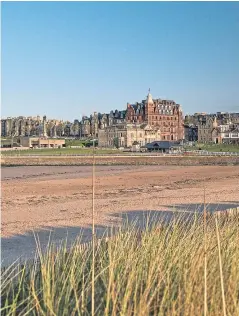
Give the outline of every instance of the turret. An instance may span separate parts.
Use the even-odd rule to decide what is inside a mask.
[[[147,96],[146,103],[147,104],[153,104],[153,101],[152,96],[150,92],[150,88],[149,87],[149,92]]]

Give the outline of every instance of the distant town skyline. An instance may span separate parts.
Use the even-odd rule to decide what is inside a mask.
[[[238,2],[114,2],[5,2],[0,4],[2,9],[2,101],[1,116],[41,116],[72,121],[95,112],[107,113],[114,109],[122,110],[126,109],[127,102],[132,103],[146,98],[149,87],[154,99],[158,98],[174,100],[182,105],[184,115],[199,112],[213,113],[222,111],[227,112],[239,112],[239,106],[239,44],[237,39],[239,33]]]
[[[43,119],[44,116],[46,116],[47,120],[54,120],[68,122],[66,121],[73,122],[74,120],[78,120],[81,121],[83,117],[88,117],[88,118],[94,114],[94,112],[98,114],[108,114],[112,111],[114,112],[118,110],[119,111],[125,111],[126,113],[127,109],[125,108],[123,109],[113,109],[110,111],[106,113],[107,112],[99,112],[95,111],[91,113],[87,113],[83,115],[81,115],[72,119],[68,119],[63,117],[58,117],[57,114],[54,116],[48,116],[44,113],[33,114],[27,115],[22,114],[18,115],[13,115],[11,116],[7,115],[5,116],[1,115],[1,119],[14,118],[24,117],[26,118],[30,117],[35,118],[40,117],[40,119]],[[184,117],[188,115],[191,116],[200,114],[201,115],[215,115],[220,113],[225,114],[238,114],[239,112],[239,108],[238,111],[218,111],[210,112],[202,111],[198,111],[191,113],[184,113],[184,111],[183,110],[183,115]]]

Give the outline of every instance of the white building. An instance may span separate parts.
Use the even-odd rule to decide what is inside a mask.
[[[109,126],[103,129],[100,129],[98,135],[98,147],[120,147],[131,148],[134,142],[138,143],[141,147],[148,143],[161,140],[161,134],[158,128],[154,128],[147,124],[146,123],[142,124],[129,124],[126,123],[122,124],[113,126]]]

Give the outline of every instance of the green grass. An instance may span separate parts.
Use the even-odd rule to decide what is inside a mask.
[[[204,242],[203,223],[201,218],[195,218],[188,226],[183,221],[177,220],[166,226],[158,225],[139,234],[136,228],[131,226],[121,231],[114,237],[97,245],[95,249],[95,277],[94,282],[95,292],[95,315],[135,315],[139,316],[156,315],[174,316],[178,315],[199,316],[204,315]],[[1,315],[91,315],[92,267],[92,247],[81,248],[78,241],[68,250],[64,246],[57,249],[52,245],[46,254],[39,253],[41,262],[30,265],[24,265],[15,269],[10,267],[2,275],[2,300]],[[218,243],[214,216],[209,220],[206,238],[207,258],[207,299],[206,304],[209,316],[218,316],[223,315],[223,298],[225,302],[227,315],[239,315],[239,276],[238,217],[219,222],[220,239]],[[222,282],[226,292],[221,291]],[[218,244],[222,248],[219,255]]]
[[[35,155],[49,156],[56,155],[65,155],[63,154],[72,155],[92,155],[93,149],[91,148],[69,148],[65,147],[67,148],[53,149],[35,149],[17,150],[1,151],[1,155],[6,156],[22,156],[27,155],[27,156],[32,154]],[[96,149],[95,152],[97,154],[109,154],[122,153],[122,152],[118,150],[108,149]]]
[[[1,137],[0,141],[2,145],[11,145],[13,141],[13,143],[16,143],[17,142],[17,138],[15,136],[13,139],[8,137]]]
[[[239,145],[220,144],[219,144],[197,144],[196,146],[190,147],[185,148],[188,150],[199,150],[200,147],[202,149],[200,150],[205,150],[211,152],[221,152],[219,151],[226,152],[239,152]]]
[[[67,147],[70,146],[81,146],[83,147],[86,142],[87,141],[84,141],[76,139],[70,140],[66,139],[65,143]]]

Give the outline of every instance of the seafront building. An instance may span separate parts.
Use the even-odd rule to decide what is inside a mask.
[[[184,139],[184,120],[181,106],[174,101],[173,100],[153,99],[149,89],[149,92],[146,99],[141,101],[140,103],[137,102],[133,104],[128,103],[127,106],[126,121],[129,123],[146,123],[153,127],[159,128],[161,132],[161,136],[162,140],[180,140]]]
[[[74,119],[74,122],[65,121],[61,120],[49,119],[48,120],[46,116],[42,117],[39,116],[35,117],[10,117],[5,119],[1,119],[1,137],[38,136],[42,135],[43,128],[45,128],[45,135],[49,137],[72,137],[85,138],[93,136],[98,137],[98,130],[105,127],[110,126],[121,123],[125,121],[125,117],[126,111],[120,111],[116,110],[111,112],[108,114],[103,114],[95,112],[88,117],[84,115],[81,120]]]
[[[60,139],[45,137],[20,137],[20,144],[22,147],[31,148],[61,148],[65,146],[65,139]]]
[[[172,100],[167,100],[158,98],[154,99],[149,91],[145,99],[140,102],[128,103],[123,110],[113,110],[108,113],[101,113],[95,112],[88,116],[83,116],[80,120],[76,119],[72,122],[47,118],[46,116],[10,117],[1,120],[1,136],[20,142],[20,137],[38,138],[47,137],[51,139],[58,138],[66,138],[71,137],[83,139],[90,139],[94,138],[99,139],[99,146],[104,147],[129,147],[136,143],[140,146],[144,146],[148,141],[178,141],[185,140],[190,142],[209,143],[238,143],[239,113],[216,112],[216,114],[196,113],[193,115],[186,115],[184,119],[181,105]]]
[[[152,127],[146,123],[135,123],[135,124],[125,122],[125,123],[106,127],[99,130],[98,141],[98,146],[107,148],[109,147],[113,148],[114,147],[121,148],[119,147],[130,148],[134,145],[138,145],[141,147],[148,143],[161,139],[161,134],[160,129],[156,127]]]
[[[99,129],[98,137],[100,147],[131,147],[135,145],[144,146],[148,143],[155,141],[165,140],[172,141],[184,140],[184,121],[181,106],[173,101],[171,100],[153,99],[150,90],[145,100],[133,104],[127,103],[127,107],[120,123],[115,122],[115,124],[104,126]]]

